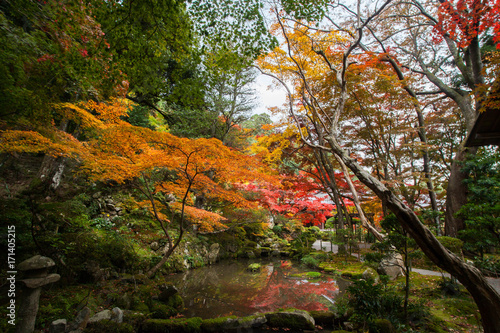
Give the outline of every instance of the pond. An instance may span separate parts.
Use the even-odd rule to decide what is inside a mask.
[[[250,260],[224,261],[215,265],[205,267],[170,276],[169,280],[175,284],[184,300],[186,309],[183,314],[187,317],[200,317],[204,319],[233,315],[238,316],[245,316],[257,313],[274,311],[280,308],[294,308],[311,311],[316,310],[327,310],[331,308],[337,297],[344,292],[348,285],[348,281],[323,275],[319,278],[311,279],[291,276],[309,271],[297,263],[287,260],[273,259],[275,260]],[[250,272],[247,268],[250,263],[260,263],[262,266],[259,272]]]

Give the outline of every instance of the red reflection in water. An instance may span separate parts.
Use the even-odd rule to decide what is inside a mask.
[[[286,273],[281,270],[274,270],[267,276],[267,282],[263,288],[259,290],[255,298],[250,302],[249,307],[253,308],[258,312],[264,312],[273,311],[282,308],[294,307],[304,310],[310,311],[329,310],[325,304],[330,302],[325,296],[332,299],[338,294],[339,289],[334,279],[328,278],[319,281],[314,281],[296,278],[292,278]]]

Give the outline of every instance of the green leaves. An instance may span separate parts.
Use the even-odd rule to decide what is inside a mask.
[[[323,18],[326,13],[327,6],[328,2],[327,0],[282,0],[281,2],[285,11],[289,14],[293,15],[293,17],[299,20],[315,21],[319,21]]]
[[[460,238],[465,241],[464,248],[471,251],[479,251],[481,256],[492,247],[498,248],[500,244],[500,156],[498,152],[484,150],[476,156],[467,160],[464,164],[462,170],[470,175],[465,181],[469,191],[468,203],[461,208],[458,213],[465,221],[466,229],[460,232]]]
[[[201,0],[193,0],[189,7],[189,11],[194,21],[195,25],[204,45],[209,45],[213,48],[223,50],[232,50],[243,66],[249,65],[245,62],[255,59],[263,50],[270,50],[277,45],[276,39],[269,34],[262,15],[263,3],[259,0],[223,0],[219,1]]]

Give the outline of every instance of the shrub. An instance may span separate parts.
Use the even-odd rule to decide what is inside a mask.
[[[305,255],[301,260],[302,264],[306,265],[308,267],[315,268],[319,266],[319,261],[313,257],[309,255]]]

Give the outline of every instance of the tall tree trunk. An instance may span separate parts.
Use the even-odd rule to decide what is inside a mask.
[[[56,190],[60,185],[65,168],[66,164],[66,157],[55,157],[48,155],[46,155],[43,160],[38,173],[38,177],[43,183],[47,185],[47,189],[52,190]],[[69,123],[70,122],[64,118],[59,126],[59,130],[63,131],[67,131]]]
[[[445,223],[445,235],[452,237],[457,237],[459,232],[465,228],[464,220],[456,215],[460,208],[467,203],[467,187],[464,180],[469,176],[461,171],[461,163],[467,159],[467,154],[474,154],[477,152],[477,148],[464,149],[461,145],[452,161],[450,177],[448,182],[446,202]]]
[[[435,264],[455,277],[465,286],[475,300],[480,312],[485,333],[500,333],[500,295],[487,281],[481,272],[473,266],[466,263],[457,256],[446,249],[426,226],[422,224],[418,216],[408,207],[391,191],[383,184],[365,170],[346,154],[337,142],[335,138],[330,138],[329,141],[332,149],[338,157],[350,168],[360,181],[370,188],[377,196],[386,202],[388,207],[396,216],[402,226],[416,242],[429,259],[431,259]]]

